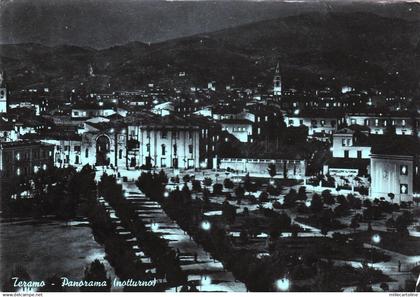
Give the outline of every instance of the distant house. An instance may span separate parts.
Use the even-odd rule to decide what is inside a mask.
[[[297,112],[293,113],[290,113],[284,116],[284,120],[287,127],[293,127],[304,126],[308,127],[308,135],[312,135],[316,133],[324,133],[332,135],[338,128],[338,126],[344,123],[344,117],[339,114],[335,113],[317,112]]]
[[[397,112],[399,113],[390,113],[386,114],[378,113],[373,114],[369,113],[364,113],[350,114],[346,115],[346,122],[348,126],[352,125],[356,125],[365,126],[369,128],[371,134],[384,134],[388,131],[397,135],[412,135],[420,137],[420,117],[415,118],[406,113]],[[416,131],[417,135],[413,135]]]
[[[248,120],[244,119],[224,119],[226,120],[221,120],[220,123],[222,126],[222,130],[229,132],[231,134],[236,137],[239,141],[243,142],[247,142],[251,140],[252,132],[252,122]]]

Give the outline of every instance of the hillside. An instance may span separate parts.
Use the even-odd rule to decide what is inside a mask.
[[[1,68],[6,70],[12,88],[47,85],[52,89],[70,89],[79,87],[81,81],[88,89],[103,90],[109,86],[113,89],[138,88],[151,81],[158,82],[164,85],[203,84],[210,80],[230,83],[233,75],[237,85],[250,86],[259,81],[269,84],[272,78],[273,68],[277,60],[281,62],[285,83],[290,87],[315,86],[324,83],[325,79],[330,79],[338,85],[349,84],[363,88],[376,87],[420,94],[420,21],[415,22],[381,17],[370,13],[341,13],[319,14],[314,13],[259,22],[230,29],[148,45],[140,42],[135,42],[102,50],[69,46],[48,47],[36,44],[0,45]],[[188,73],[184,79],[177,76],[180,71]],[[89,75],[88,69],[91,63],[95,75]]]

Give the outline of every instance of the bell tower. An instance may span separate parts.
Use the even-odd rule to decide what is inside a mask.
[[[278,62],[277,64],[273,81],[273,95],[276,96],[281,96],[282,94],[282,83],[281,81],[280,66]]]
[[[0,72],[0,113],[6,113],[7,111],[7,88],[5,80],[5,76],[4,72]]]

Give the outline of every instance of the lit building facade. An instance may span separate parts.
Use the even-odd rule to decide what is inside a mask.
[[[18,141],[14,142],[10,142],[0,143],[0,193],[7,195],[14,185],[30,177],[40,169],[46,169],[50,166],[53,166],[53,155],[54,149],[53,145],[44,144],[36,141]]]
[[[398,203],[405,201],[412,201],[413,197],[413,182],[414,160],[413,156],[405,155],[394,155],[372,154],[370,163],[371,171],[371,189],[370,198],[379,198],[383,197],[388,200],[390,200],[389,194],[395,194],[393,202]]]
[[[200,166],[199,155],[199,128],[195,126],[181,125],[157,124],[128,125],[128,135],[127,168],[135,168],[143,165],[147,167],[170,168],[197,168]]]

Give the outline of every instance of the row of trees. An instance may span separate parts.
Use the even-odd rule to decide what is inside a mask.
[[[5,215],[12,216],[31,215],[38,218],[47,215],[56,215],[57,218],[67,220],[86,213],[88,201],[96,196],[96,184],[94,180],[95,172],[91,166],[86,165],[78,173],[74,167],[61,168],[51,167],[45,170],[40,170],[18,190],[18,194],[24,189],[32,199],[11,199],[6,202]]]
[[[164,277],[165,275],[168,282],[175,285],[185,282],[186,277],[185,273],[181,270],[178,259],[175,252],[168,245],[166,241],[159,236],[147,229],[143,221],[137,216],[135,206],[128,200],[124,198],[121,185],[117,183],[115,177],[104,174],[101,178],[99,185],[100,191],[104,198],[115,210],[118,216],[121,220],[122,225],[127,229],[138,239],[137,245],[141,246],[144,251],[151,257],[153,262],[157,267],[159,277]],[[154,185],[154,180],[159,180],[160,185],[162,176],[167,181],[163,171],[159,174],[146,173],[142,175],[143,179],[139,178],[140,184],[146,180],[151,183],[146,185]],[[156,197],[157,184],[156,187],[148,188],[151,194]],[[136,263],[141,264],[140,259]],[[132,275],[126,278],[133,278]],[[164,187],[159,189],[163,191]],[[162,192],[160,191],[162,199]],[[132,250],[130,245],[130,252]]]

